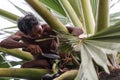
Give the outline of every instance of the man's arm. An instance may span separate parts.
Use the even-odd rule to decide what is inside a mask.
[[[26,44],[21,42],[18,42],[21,40],[22,36],[21,32],[19,31],[17,32],[13,35],[9,37],[8,38],[3,40],[3,41],[0,42],[0,46],[2,47],[11,49],[12,48],[21,48],[26,47]]]
[[[66,26],[67,30],[68,28],[69,33],[73,34],[74,36],[78,36],[82,34],[83,32],[83,30],[81,28],[77,27],[70,26]],[[42,27],[46,29],[44,30],[48,30],[46,31],[48,32],[52,31],[52,28],[47,24],[43,24]],[[55,34],[54,30],[52,34],[54,34],[55,36],[56,32]]]
[[[6,48],[10,49],[17,48],[26,48],[32,53],[36,54],[41,53],[41,47],[40,49],[39,45],[37,45],[26,43],[20,42],[21,39],[22,41],[22,36],[24,36],[24,34],[22,32],[18,31],[18,32],[11,36],[6,39],[4,39],[4,40],[0,42],[0,46]]]
[[[74,36],[78,36],[82,34],[83,32],[83,30],[82,29],[78,27],[66,26],[66,27],[70,33],[74,35]]]

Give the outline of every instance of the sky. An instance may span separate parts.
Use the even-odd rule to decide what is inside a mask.
[[[9,0],[0,0],[0,9],[4,9],[5,10],[10,11],[10,12],[15,14],[15,13],[20,16],[23,16],[23,14],[12,5],[9,1],[10,1],[14,3],[18,5],[20,7],[28,11],[32,11],[31,10],[26,4],[24,0],[11,0],[7,1]],[[5,27],[12,26],[16,25],[4,19],[0,16],[0,22],[3,24],[0,24],[0,29]],[[6,25],[6,23],[7,23],[7,24]],[[8,26],[8,24],[9,24],[9,25]]]
[[[27,3],[23,0],[11,0],[7,1],[9,0],[0,0],[0,9],[3,9],[11,12],[15,14],[15,13],[20,16],[23,16],[23,14],[12,5],[9,1],[10,1],[14,3],[18,5],[20,7],[26,10],[31,11],[33,11],[25,4]],[[0,15],[0,22],[3,24],[0,24],[0,29],[10,26],[14,26],[16,25],[2,18],[1,17]],[[115,12],[120,11],[120,1],[119,4],[116,4],[112,9],[111,7],[110,13],[114,13]],[[117,3],[117,2],[117,0],[113,0],[113,3]],[[7,23],[7,24],[6,25],[6,23]],[[9,24],[9,25],[8,26],[8,24]]]

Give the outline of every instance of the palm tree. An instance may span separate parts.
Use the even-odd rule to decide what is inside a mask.
[[[79,68],[78,70],[72,70],[65,73],[56,78],[55,80],[87,80],[85,79],[92,80],[98,80],[98,75],[99,71],[100,70],[96,69],[102,67],[106,73],[110,73],[110,69],[111,70],[115,67],[117,67],[113,64],[117,61],[113,62],[115,57],[118,57],[115,54],[119,55],[120,42],[119,38],[120,36],[119,32],[120,28],[120,12],[115,13],[113,14],[109,14],[109,0],[26,0],[27,3],[34,9],[35,13],[40,15],[55,31],[59,33],[58,37],[59,37],[62,48],[60,49],[62,53],[63,52],[71,53],[71,56],[72,54],[74,60]],[[9,68],[5,69],[6,68],[1,68],[0,71],[0,76],[5,77],[10,77],[29,78],[27,77],[37,79],[43,75],[47,73],[49,73],[49,71],[40,69],[18,69],[14,68],[14,69]],[[6,49],[1,47],[0,50],[1,51],[12,55],[22,59],[25,60],[32,60],[33,58],[31,55],[26,52],[21,51],[18,49]],[[80,38],[74,36],[68,33],[67,29],[65,28],[64,24],[71,24],[77,27],[80,27],[84,32],[83,37],[81,34]],[[0,9],[0,14],[5,17],[6,17],[15,22],[18,17],[17,15],[11,13],[4,10]],[[18,8],[21,12],[26,13],[26,11],[25,11],[14,4],[13,5]],[[110,56],[116,56],[114,57],[109,59],[108,60],[110,54]],[[3,70],[5,72],[9,72],[8,74],[4,73],[3,74]],[[14,72],[15,70],[15,75],[10,72]],[[30,74],[25,74],[29,72],[28,71],[32,73]],[[41,17],[40,20],[41,22]],[[21,55],[18,54],[20,53]]]

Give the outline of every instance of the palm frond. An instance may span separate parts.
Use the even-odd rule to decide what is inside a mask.
[[[80,80],[84,79],[82,80],[86,79],[93,80],[98,80],[98,79],[94,66],[92,61],[92,57],[91,57],[87,48],[86,49],[86,45],[82,44],[84,45],[81,45],[81,59],[82,61],[77,75],[75,79],[76,80],[82,79]]]
[[[0,15],[1,15],[12,20],[16,21],[16,20],[20,17],[12,13],[2,9],[0,9]]]
[[[65,17],[66,17],[66,14],[60,4],[58,0],[51,0],[53,1],[47,0],[38,0],[45,4],[49,9],[50,7],[50,11],[51,9],[59,13]]]

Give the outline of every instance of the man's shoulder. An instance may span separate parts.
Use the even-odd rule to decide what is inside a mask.
[[[21,36],[21,37],[25,35],[24,33],[18,30],[14,35],[16,35]]]
[[[21,31],[17,31],[13,36],[17,36],[21,37],[22,41],[24,38],[24,40],[27,39],[25,40],[31,39],[30,36],[26,35],[22,32]]]

